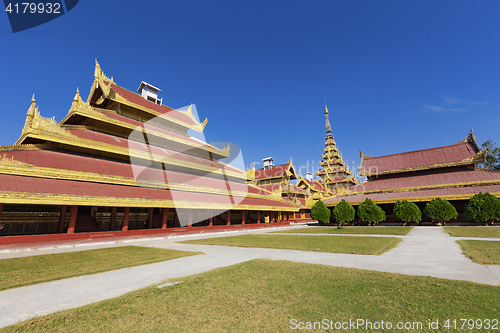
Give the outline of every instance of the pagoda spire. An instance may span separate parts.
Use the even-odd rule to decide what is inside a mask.
[[[326,102],[326,98],[325,101],[325,106],[324,110],[326,121],[326,129],[327,137],[331,135],[332,131],[331,126],[329,120],[329,116]]]
[[[331,125],[329,119],[329,114],[325,98],[325,105],[324,110],[326,122],[326,130],[324,154],[322,156],[322,160],[320,163],[321,170],[316,172],[316,175],[320,176],[321,178],[320,182],[322,186],[331,190],[344,189],[357,185],[357,181],[353,178],[346,162],[344,162],[342,155],[339,150],[333,137]]]

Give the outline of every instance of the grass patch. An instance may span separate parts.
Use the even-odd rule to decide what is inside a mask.
[[[277,231],[273,233],[300,233],[323,234],[357,234],[390,235],[407,235],[414,227],[386,227],[380,226],[366,227],[360,226],[350,227],[346,227],[339,229],[336,227],[322,227],[310,226],[306,228],[304,228],[287,230],[283,231]]]
[[[354,236],[346,237],[324,236],[290,235],[243,235],[239,236],[225,237],[183,241],[182,243],[211,245],[266,248],[322,252],[373,255],[379,255],[395,247],[402,239],[389,237],[380,238],[370,237],[360,237]]]
[[[32,256],[18,258],[4,259],[0,260],[0,290],[35,284],[45,282],[78,276],[98,273],[123,268],[158,262],[176,258],[198,254],[195,252],[191,252],[147,247],[131,246],[125,246],[74,252]]]
[[[500,226],[451,226],[449,227],[444,227],[445,232],[449,233],[453,237],[466,237],[489,238],[500,238]]]
[[[460,240],[456,242],[461,246],[463,253],[474,262],[484,265],[500,265],[500,241],[490,241],[468,240]]]
[[[423,277],[282,261],[253,260],[244,263],[207,272],[182,279],[183,283],[161,289],[149,287],[109,300],[36,318],[5,328],[0,332],[218,332],[289,332],[291,319],[303,322],[321,321],[325,319],[341,322],[362,318],[372,322],[389,321],[393,324],[393,329],[387,332],[403,332],[394,328],[398,322],[422,322],[423,329],[408,330],[412,332],[461,332],[470,330],[447,330],[442,327],[446,319],[457,318],[491,319],[497,318],[500,311],[500,287],[465,282]],[[428,330],[428,319],[439,320],[439,330]],[[381,331],[359,326],[359,330],[343,330],[347,332],[364,332]],[[322,331],[329,332],[342,330],[329,329]]]

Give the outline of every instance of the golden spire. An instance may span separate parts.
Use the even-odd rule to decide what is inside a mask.
[[[33,93],[32,99],[31,100],[32,104],[36,104],[35,94]]]
[[[329,120],[329,116],[327,107],[326,102],[326,98],[325,100],[325,109],[324,113],[325,113],[326,122],[325,126],[326,128],[327,138],[330,137],[332,132],[331,127]]]

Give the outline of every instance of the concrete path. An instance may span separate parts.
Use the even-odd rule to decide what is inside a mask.
[[[244,262],[252,259],[263,258],[274,260],[283,260],[406,274],[438,277],[448,279],[469,281],[493,285],[500,285],[500,266],[483,266],[472,262],[463,255],[459,245],[455,242],[458,238],[451,237],[439,227],[416,227],[406,236],[392,236],[403,238],[399,246],[380,256],[323,253],[287,250],[263,249],[198,245],[175,243],[184,239],[159,239],[134,242],[134,245],[204,252],[204,254],[157,263],[57,281],[13,289],[0,292],[0,327],[8,326],[22,320],[115,297],[140,288],[162,283],[166,279],[178,278]],[[50,253],[82,250],[93,248],[126,245],[124,244],[97,244],[90,247],[47,249],[42,253]],[[2,254],[0,258],[4,258],[23,255],[19,252]],[[224,237],[228,234],[197,236],[195,238]],[[264,233],[272,230],[252,230],[248,233]],[[26,252],[24,255],[41,254],[41,252]],[[344,235],[334,235],[339,238]]]

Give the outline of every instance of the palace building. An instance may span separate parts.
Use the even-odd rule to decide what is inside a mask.
[[[263,162],[263,168],[255,171],[254,167],[251,171],[254,176],[253,184],[279,198],[282,198],[284,201],[289,202],[299,209],[292,217],[296,221],[310,219],[310,208],[312,207],[311,196],[307,191],[291,183],[291,180],[297,180],[297,174],[291,158],[288,163],[275,166],[273,157],[269,157],[262,160]]]
[[[78,89],[66,117],[60,122],[42,116],[33,95],[20,138],[12,145],[0,146],[0,235],[11,235],[105,231],[122,231],[142,229],[248,224],[310,221],[310,211],[316,200],[322,200],[331,208],[344,199],[356,207],[368,197],[384,209],[390,223],[394,202],[403,199],[416,202],[423,210],[425,203],[437,197],[450,200],[457,209],[461,221],[466,201],[478,192],[489,192],[500,197],[500,172],[475,167],[485,160],[486,150],[479,149],[472,130],[466,139],[452,145],[378,157],[367,156],[360,152],[361,162],[359,173],[367,180],[359,184],[340,154],[333,136],[326,104],[324,110],[326,125],[325,147],[316,181],[311,173],[298,176],[291,158],[287,163],[275,166],[272,157],[263,159],[264,167],[257,170],[253,167],[244,171],[230,164],[238,158],[239,149],[231,149],[231,144],[217,147],[189,135],[190,131],[203,132],[209,120],[199,121],[192,105],[178,110],[166,106],[158,95],[162,90],[143,81],[136,93],[121,87],[105,75],[96,60],[93,83],[87,100],[83,100]]]
[[[230,146],[216,147],[189,136],[188,130],[203,132],[208,120],[199,123],[189,106],[184,112],[165,106],[158,94],[161,90],[145,82],[141,83],[137,94],[118,85],[104,74],[96,60],[94,79],[87,101],[82,100],[78,89],[67,116],[58,124],[54,118],[41,117],[34,95],[28,111],[22,134],[15,144],[0,147],[0,235],[120,230],[152,228],[164,228],[199,225],[207,226],[264,222],[264,218],[274,212],[270,222],[287,221],[290,215],[298,210],[294,204],[251,183],[254,179],[252,172],[245,172],[225,162],[231,158]]]
[[[452,145],[377,157],[367,156],[360,151],[361,164],[359,168],[360,176],[367,177],[366,181],[346,191],[340,196],[325,200],[326,205],[332,207],[344,199],[353,205],[358,205],[368,198],[383,208],[387,215],[387,221],[391,223],[393,206],[396,201],[405,199],[416,203],[422,211],[426,203],[437,197],[448,200],[455,206],[459,215],[457,221],[462,222],[466,202],[476,194],[480,192],[488,192],[496,196],[500,196],[500,171],[475,167],[477,163],[485,162],[486,150],[481,150],[476,143],[472,129],[467,138]]]

